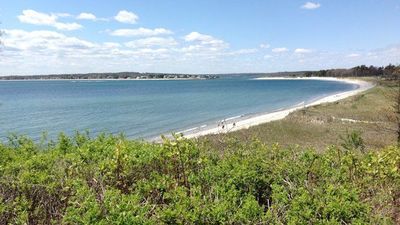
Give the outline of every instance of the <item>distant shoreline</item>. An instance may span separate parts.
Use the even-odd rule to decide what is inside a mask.
[[[356,89],[335,94],[320,98],[310,103],[306,104],[303,102],[294,106],[272,112],[261,113],[251,116],[247,116],[243,115],[237,116],[232,119],[227,118],[218,123],[210,125],[203,125],[200,127],[192,128],[176,133],[181,133],[186,138],[197,138],[205,135],[227,133],[243,129],[247,129],[254,126],[274,121],[283,119],[291,113],[297,110],[321,104],[326,103],[335,102],[363,92],[375,86],[375,85],[369,82],[355,79],[346,78],[324,77],[259,77],[254,80],[315,80],[334,81],[357,85]],[[223,124],[224,128],[222,128],[222,121],[226,121]]]
[[[147,79],[141,78],[139,79],[8,79],[10,80],[4,79],[0,79],[0,83],[2,81],[143,81],[147,80],[151,81],[168,80],[168,81],[175,80],[207,80],[207,78],[151,78]]]
[[[97,80],[159,80],[189,80],[215,79],[220,78],[216,75],[206,74],[192,74],[160,73],[149,73],[127,72],[119,72],[109,73],[87,73],[65,74],[55,74],[33,75],[12,75],[0,76],[0,80],[12,81],[13,80],[27,80],[31,81],[34,80],[38,80],[42,81],[49,80],[53,81],[56,80]]]

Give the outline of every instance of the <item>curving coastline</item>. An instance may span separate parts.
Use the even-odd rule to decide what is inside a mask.
[[[343,92],[317,99],[311,103],[305,104],[304,102],[296,105],[290,108],[280,110],[251,116],[238,116],[234,119],[225,119],[223,123],[214,124],[206,127],[202,126],[202,127],[193,128],[177,133],[182,133],[185,138],[195,138],[211,134],[226,133],[243,129],[247,129],[250,127],[282,119],[289,115],[290,113],[300,109],[325,103],[334,102],[361,93],[375,86],[369,82],[355,79],[345,78],[323,77],[299,77],[295,78],[287,77],[261,77],[254,79],[261,80],[300,80],[298,79],[307,80],[319,80],[343,82],[359,86],[354,90]]]

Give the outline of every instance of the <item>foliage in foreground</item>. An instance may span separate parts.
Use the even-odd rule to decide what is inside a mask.
[[[400,150],[394,146],[376,152],[364,153],[358,150],[332,147],[323,153],[295,148],[282,148],[277,145],[267,146],[256,141],[248,145],[232,140],[227,140],[229,147],[223,150],[212,149],[205,143],[198,143],[178,137],[174,140],[166,140],[160,145],[128,140],[122,137],[101,135],[93,139],[83,133],[71,138],[61,134],[57,142],[44,142],[36,143],[24,137],[15,137],[0,145],[0,224],[172,224],[355,224],[393,224],[399,216],[400,196]]]

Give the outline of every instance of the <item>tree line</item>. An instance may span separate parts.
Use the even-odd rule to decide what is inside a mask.
[[[304,72],[304,76],[309,77],[314,77],[312,76],[319,77],[365,77],[378,76],[390,78],[394,76],[396,70],[399,70],[400,66],[400,65],[396,66],[392,64],[390,64],[386,66],[377,67],[372,65],[370,66],[362,65],[358,66],[348,69],[333,69],[314,71],[308,71]]]

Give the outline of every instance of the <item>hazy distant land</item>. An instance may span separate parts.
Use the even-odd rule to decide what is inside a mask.
[[[217,79],[225,76],[236,77],[240,77],[244,76],[249,78],[266,77],[376,77],[380,76],[387,77],[391,77],[395,67],[394,65],[391,64],[379,67],[362,65],[346,69],[330,69],[310,71],[289,71],[265,73],[238,73],[216,74],[193,74],[171,73],[152,73],[144,72],[146,73],[135,72],[89,73],[67,74],[22,75],[12,75],[0,76],[0,80],[49,80],[90,79],[94,80],[101,79],[115,79],[122,80],[126,79],[159,80],[189,79],[193,80],[198,79]]]
[[[58,80],[56,79],[64,80],[99,79],[109,79],[107,80],[114,79],[153,79],[151,80],[158,79],[163,80],[163,79],[167,80],[172,79],[216,79],[219,77],[215,75],[207,75],[203,74],[199,75],[187,74],[181,74],[159,73],[150,73],[128,72],[118,72],[116,73],[95,73],[73,74],[61,74],[39,75],[18,75],[0,76],[0,80]]]

